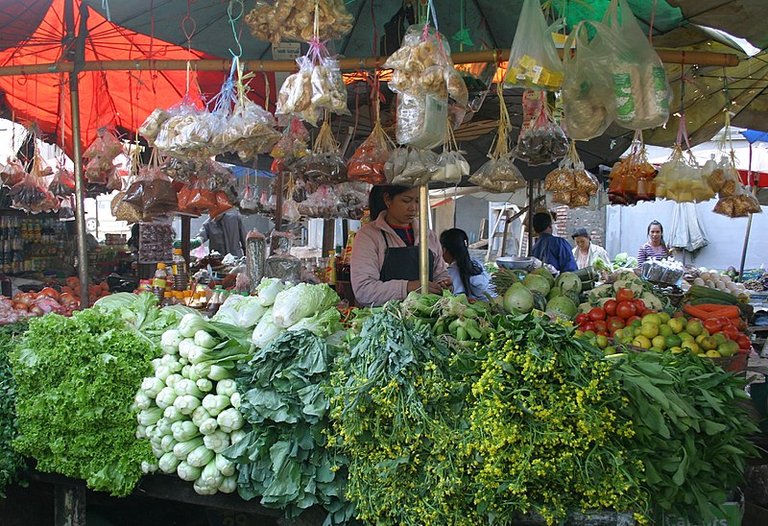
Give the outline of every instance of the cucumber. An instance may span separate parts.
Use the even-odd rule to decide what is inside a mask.
[[[718,299],[727,303],[722,304],[734,305],[738,305],[738,298],[733,295],[732,294],[715,289],[698,285],[694,285],[689,289],[688,293],[691,298],[704,298],[708,300],[714,300]]]

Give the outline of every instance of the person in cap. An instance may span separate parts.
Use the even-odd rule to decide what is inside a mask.
[[[535,214],[532,219],[532,226],[538,238],[531,251],[532,256],[553,267],[559,272],[569,272],[577,270],[577,266],[572,253],[572,248],[568,242],[564,238],[553,235],[552,222],[552,215],[548,212],[540,212]]]
[[[610,259],[606,250],[598,245],[591,243],[591,237],[587,229],[582,227],[574,230],[572,237],[576,245],[573,249],[573,256],[579,269],[593,266],[597,260],[601,260],[610,266]]]

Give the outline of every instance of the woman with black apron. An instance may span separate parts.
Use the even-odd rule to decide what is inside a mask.
[[[403,300],[409,292],[420,289],[419,270],[418,223],[419,189],[393,185],[382,185],[372,188],[369,198],[371,221],[360,229],[355,237],[350,264],[352,286],[358,306],[379,306],[390,300]],[[429,232],[429,293],[439,293],[450,286],[451,281],[445,263],[439,255],[441,250],[437,235]]]

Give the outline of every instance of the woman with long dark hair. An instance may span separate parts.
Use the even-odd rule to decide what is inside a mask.
[[[440,237],[440,241],[443,251],[443,259],[448,265],[448,272],[452,280],[454,294],[465,293],[469,299],[484,299],[494,295],[490,287],[490,279],[482,264],[470,256],[468,247],[469,243],[466,231],[456,228],[443,231]]]
[[[669,256],[670,252],[663,238],[663,227],[659,221],[654,220],[650,222],[647,228],[648,241],[640,247],[638,254],[638,263],[641,265],[646,261],[650,259],[662,259]]]

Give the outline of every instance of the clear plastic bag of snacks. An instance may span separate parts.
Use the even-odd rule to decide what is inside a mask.
[[[385,172],[389,184],[408,186],[416,186],[427,183],[437,169],[437,154],[429,150],[422,150],[410,148],[395,148],[385,166]]]
[[[155,139],[155,148],[168,155],[180,158],[207,158],[222,152],[212,146],[212,140],[220,127],[219,121],[199,103],[186,98],[167,111],[171,115],[161,126],[160,131]]]
[[[357,182],[351,182],[339,185],[334,189],[337,196],[336,205],[336,217],[358,220],[362,218],[368,203],[368,188],[366,184]]]
[[[642,132],[636,131],[628,155],[613,165],[611,172],[611,179],[608,191],[610,204],[633,205],[640,201],[655,199],[659,191],[656,169],[648,161],[645,147],[642,137]]]
[[[596,195],[599,187],[598,180],[584,168],[584,164],[580,159],[576,149],[575,142],[572,142],[567,156],[560,162],[559,166],[545,177],[544,184],[544,189],[552,193],[552,201],[561,204],[574,208],[588,205],[592,196]]]
[[[713,210],[714,212],[731,218],[740,217],[746,217],[754,213],[761,213],[762,209],[759,202],[756,197],[745,188],[740,186],[737,192],[733,195],[725,197],[720,197]]]
[[[145,120],[138,130],[138,131],[147,141],[150,146],[153,146],[156,138],[160,132],[163,125],[171,116],[169,112],[160,108],[156,108]]]
[[[503,193],[511,192],[527,186],[520,170],[514,165],[514,157],[509,150],[509,136],[510,124],[508,111],[504,102],[502,86],[500,82],[497,86],[497,93],[500,102],[499,109],[499,117],[496,136],[488,154],[490,160],[484,163],[469,179],[471,183],[492,192]]]
[[[302,215],[313,218],[332,218],[337,217],[337,210],[336,205],[338,197],[332,186],[326,185],[321,185],[303,201],[298,204],[298,212]]]
[[[569,149],[568,140],[563,131],[554,121],[547,107],[546,92],[531,90],[526,90],[523,94],[522,100],[523,106],[523,122],[515,151],[515,156],[532,166],[553,163],[567,154]]]
[[[192,180],[190,183],[184,185],[177,194],[178,206],[180,212],[198,216],[207,210],[216,206],[216,194],[210,187],[209,183],[205,177],[201,176]]]
[[[124,201],[135,206],[140,209],[144,220],[178,211],[177,194],[173,187],[171,180],[156,166],[142,167],[137,178],[126,190]]]
[[[140,208],[132,204],[125,202],[126,192],[118,192],[112,200],[111,205],[111,212],[116,219],[120,221],[125,221],[130,224],[142,221],[142,212]]]
[[[262,107],[249,99],[241,97],[235,105],[228,125],[222,133],[229,142],[228,150],[237,153],[241,160],[254,159],[256,155],[269,152],[275,145],[282,135],[275,128],[276,122],[274,117]]]
[[[463,154],[458,148],[452,129],[449,125],[448,128],[448,136],[443,149],[437,160],[437,169],[430,180],[451,184],[458,184],[462,179],[470,174],[470,167]]]
[[[281,0],[269,1],[259,0],[251,11],[246,15],[245,20],[251,32],[257,39],[270,42],[274,45],[278,44],[281,40],[308,41],[314,37],[324,41],[337,39],[342,37],[351,30],[354,19],[347,9],[344,0],[319,0],[315,2],[308,2],[304,0]]]
[[[378,118],[370,135],[355,151],[347,163],[348,179],[376,185],[386,183],[386,177],[384,172],[386,162],[389,157],[392,148],[391,141],[384,131]]]
[[[296,118],[292,118],[284,130],[280,138],[271,150],[270,155],[276,159],[284,160],[286,164],[291,164],[296,160],[306,156],[311,152],[308,147],[309,141],[309,133],[302,121]]]
[[[576,54],[566,52],[563,59],[565,75],[562,87],[562,97],[564,114],[562,123],[569,137],[574,140],[588,140],[602,135],[614,119],[615,113],[615,101],[612,96],[611,81],[606,69],[600,65],[593,46],[589,39],[588,29],[593,22],[583,21],[574,28],[565,43],[565,49],[570,50],[575,44]]]
[[[247,179],[246,182],[242,197],[239,204],[241,210],[251,212],[259,211],[260,208],[259,199],[255,185],[251,184],[250,185]]]
[[[321,127],[310,155],[299,160],[296,165],[296,170],[305,180],[315,182],[319,184],[337,184],[347,180],[347,167],[339,152],[339,146],[333,136],[329,121],[326,117]]]
[[[62,198],[74,194],[75,190],[75,183],[74,174],[62,164],[59,164],[55,173],[48,186],[48,190],[56,196]]]
[[[97,157],[103,157],[112,160],[124,151],[122,144],[115,135],[105,128],[100,128],[97,133],[97,136],[85,151],[82,156],[87,159],[93,159]]]
[[[22,164],[16,159],[9,159],[7,164],[0,169],[0,180],[3,186],[12,187],[22,181],[27,173]]]
[[[396,135],[398,143],[422,149],[430,149],[440,145],[445,137],[448,113],[448,99],[429,93],[424,93],[413,95],[406,93],[400,93],[397,99],[397,122]]]
[[[42,159],[38,153],[35,153],[32,167],[29,173],[25,173],[24,177],[9,190],[8,194],[12,202],[11,207],[33,213],[46,212],[58,209],[59,200],[48,189],[42,177],[44,168]]]
[[[510,53],[509,64],[504,82],[507,87],[520,87],[534,89],[555,90],[559,88],[563,80],[563,67],[557,52],[552,36],[552,31],[548,26],[544,17],[539,0],[524,0]]]
[[[331,57],[325,45],[320,41],[312,39],[307,55],[298,58],[299,71],[289,76],[281,87],[278,96],[276,114],[295,116],[315,125],[325,110],[338,114],[348,114],[347,101],[347,92],[337,60]]]

